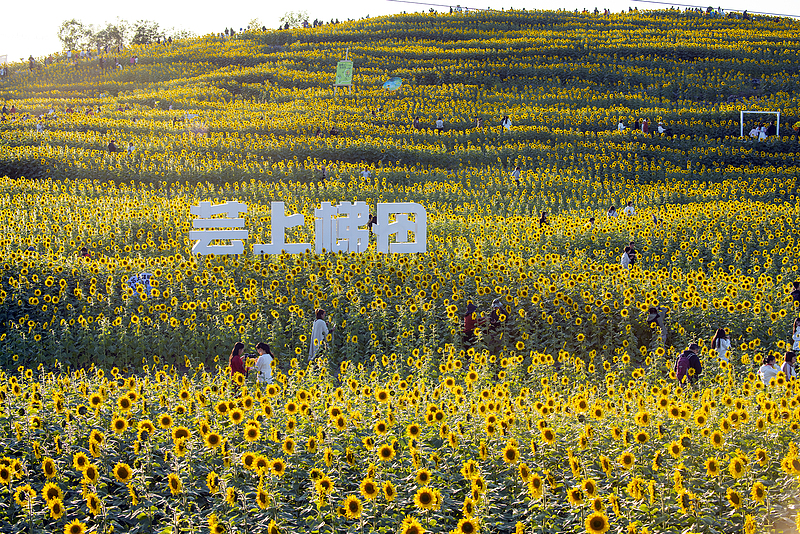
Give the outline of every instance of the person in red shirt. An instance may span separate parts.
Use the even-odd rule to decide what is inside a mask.
[[[473,345],[475,341],[475,334],[474,332],[476,327],[485,324],[486,319],[478,316],[476,304],[469,302],[464,319],[464,342],[465,346],[469,347]]]
[[[229,366],[232,378],[238,373],[246,377],[247,373],[247,369],[241,356],[245,346],[243,342],[237,342],[234,346],[229,357]]]

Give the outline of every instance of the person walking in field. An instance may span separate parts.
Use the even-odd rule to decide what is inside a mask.
[[[628,201],[625,208],[623,210],[623,214],[626,216],[634,216],[636,212],[634,207],[632,201]]]
[[[326,311],[323,309],[317,309],[315,313],[315,320],[313,324],[309,350],[309,362],[315,359],[320,349],[325,345],[327,345],[327,339],[330,333],[334,329],[333,327],[329,328],[325,318]]]
[[[626,246],[620,258],[620,262],[621,266],[625,269],[630,269],[631,264],[630,253],[630,247]]]
[[[723,328],[718,328],[711,341],[711,350],[716,351],[718,358],[726,362],[729,361],[726,355],[731,343],[729,337]]]
[[[692,343],[680,354],[675,363],[674,370],[679,384],[686,382],[693,384],[697,381],[702,371],[702,365],[699,358],[700,347],[697,343]]]
[[[521,172],[520,167],[518,166],[517,165],[511,175],[514,180],[518,188],[520,186]]]

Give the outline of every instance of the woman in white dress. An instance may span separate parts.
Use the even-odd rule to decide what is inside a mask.
[[[730,347],[731,343],[728,336],[723,328],[719,328],[713,337],[711,343],[711,349],[716,351],[718,358],[726,362],[729,361],[726,355],[727,351]]]
[[[324,318],[327,311],[318,308],[315,313],[316,318],[312,329],[312,333],[309,350],[309,361],[313,360],[322,346],[327,343],[327,338],[333,327],[329,330],[328,326]]]

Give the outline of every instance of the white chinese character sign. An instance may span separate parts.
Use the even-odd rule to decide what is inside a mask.
[[[369,231],[365,228],[370,220],[369,208],[365,202],[343,202],[337,206],[325,201],[315,211],[315,244],[307,243],[286,243],[285,229],[304,226],[303,214],[286,215],[284,202],[271,202],[271,243],[253,245],[253,254],[299,254],[313,248],[317,252],[365,252],[369,243]],[[190,212],[197,217],[193,221],[193,228],[199,230],[189,231],[189,238],[197,241],[192,249],[193,254],[204,255],[213,254],[217,255],[240,254],[244,252],[243,240],[248,238],[249,231],[237,229],[244,227],[244,219],[237,217],[239,213],[247,213],[247,206],[239,202],[229,202],[214,205],[210,202],[200,202],[198,206],[191,207]],[[419,203],[377,203],[377,223],[372,227],[377,239],[377,251],[381,253],[404,253],[427,252],[427,212]],[[211,245],[214,240],[231,240],[229,245]],[[395,242],[390,243],[391,235],[396,235]],[[225,215],[224,218],[211,218],[215,215]],[[396,220],[390,223],[392,214]]]
[[[242,254],[244,250],[243,239],[247,239],[249,235],[248,230],[236,230],[232,228],[244,228],[244,218],[237,218],[238,214],[247,212],[247,206],[239,202],[229,201],[225,203],[213,205],[209,202],[200,202],[198,206],[190,207],[190,213],[196,216],[193,222],[193,228],[202,230],[189,231],[189,240],[197,240],[192,249],[192,254],[203,255],[213,254],[217,255]],[[214,240],[232,240],[230,245],[211,245]],[[213,215],[221,215],[226,214],[226,218],[212,218]]]

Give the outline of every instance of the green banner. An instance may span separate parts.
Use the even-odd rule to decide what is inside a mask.
[[[350,86],[352,83],[353,66],[353,62],[348,60],[343,60],[338,62],[336,71],[336,75],[335,86]]]

